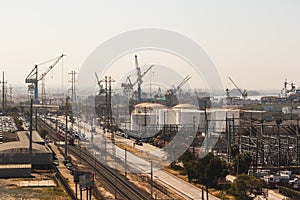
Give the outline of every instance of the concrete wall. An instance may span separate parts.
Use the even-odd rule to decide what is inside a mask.
[[[29,153],[20,153],[7,152],[3,153],[0,153],[0,164],[25,164],[30,163],[30,157]],[[50,165],[53,161],[53,156],[52,152],[48,152],[46,153],[33,153],[33,160],[32,164],[35,165]]]
[[[31,168],[4,168],[0,169],[0,177],[3,178],[11,178],[30,177],[31,175]]]

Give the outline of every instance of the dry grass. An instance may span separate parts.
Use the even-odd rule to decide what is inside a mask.
[[[19,181],[30,180],[47,180],[51,179],[51,174],[48,173],[44,175],[40,174],[34,177],[37,177],[35,178],[27,178],[29,179],[21,178],[12,178],[0,179],[0,195],[1,193],[0,199],[6,200],[15,199],[29,199],[33,200],[44,199],[49,199],[60,200],[69,199],[67,194],[62,187],[58,186],[54,187],[19,187],[18,184]]]
[[[144,153],[143,152],[138,150],[135,148],[131,146],[124,143],[117,142],[115,143],[116,145],[117,146],[122,149],[125,149],[126,148],[128,152],[132,153],[136,155],[140,155]]]

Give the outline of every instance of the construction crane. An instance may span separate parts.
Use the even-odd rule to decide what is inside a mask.
[[[239,88],[231,78],[227,76],[227,77],[233,84],[238,91],[239,91],[243,98],[243,102],[245,102],[246,97],[247,99],[248,93],[245,89],[243,90]]]
[[[183,85],[190,79],[192,78],[188,75],[177,85],[177,86],[167,90],[167,92],[165,96],[166,98],[166,106],[171,107],[177,105],[179,101],[178,100],[175,94],[176,94],[176,92],[180,90]]]
[[[190,79],[192,78],[188,75],[177,85],[177,86],[172,89],[169,90],[173,91],[171,92],[175,94],[178,90],[180,90],[183,85]]]
[[[101,85],[102,80],[99,80],[97,73],[95,71],[95,74],[98,86],[99,86],[99,94],[104,93],[105,90],[104,89],[102,83]]]
[[[134,85],[133,85],[131,80],[129,75],[128,77],[127,75],[126,82],[127,83],[123,83],[122,82],[121,87],[123,87],[123,92],[125,95],[125,96],[129,97],[132,92],[133,88]]]
[[[132,90],[135,85],[138,84],[137,97],[137,101],[140,102],[141,100],[141,86],[143,82],[143,78],[150,70],[154,65],[152,65],[148,68],[142,73],[140,68],[139,65],[137,55],[135,55],[135,59],[136,73],[137,77],[136,81],[132,84],[132,80],[131,82],[130,76],[127,76],[126,81],[128,83],[123,83],[122,82],[121,87],[125,88],[124,89],[125,92],[127,89],[127,94],[129,90]]]
[[[54,67],[65,55],[64,54],[60,55],[60,56],[47,61],[39,64],[35,66],[26,78],[25,81],[25,83],[30,83],[32,84],[28,86],[29,88],[29,90],[34,90],[34,103],[39,103],[38,96],[38,81],[43,80],[45,77]],[[47,70],[40,75],[40,78],[38,75],[38,67],[41,65],[47,64],[47,63],[51,62],[54,61],[47,69]]]

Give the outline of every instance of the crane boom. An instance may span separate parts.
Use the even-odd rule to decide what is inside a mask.
[[[103,92],[103,86],[101,84],[102,80],[99,80],[97,73],[95,71],[95,74],[98,86],[99,86],[99,94]]]
[[[165,95],[166,99],[166,106],[168,107],[172,107],[178,104],[179,103],[178,99],[176,95],[176,92],[190,79],[192,78],[188,75],[175,87],[174,85],[173,88],[168,89]]]
[[[37,73],[37,66],[39,65],[35,65],[35,66],[26,78],[25,81],[25,83],[35,83],[36,81],[36,77],[35,77]]]
[[[138,78],[137,76],[137,80],[132,84],[132,87],[136,85],[137,83],[141,85],[143,82],[142,78],[149,72],[154,65],[152,65],[148,68],[147,69],[142,75],[141,72],[137,72]]]
[[[243,92],[235,83],[229,76],[228,78],[233,84],[240,93],[243,94]]]
[[[62,55],[56,58],[55,59],[55,60],[49,68],[48,66],[48,69],[43,73],[41,75],[39,79],[40,80],[42,80],[55,66],[62,58],[62,57],[66,56],[63,54]]]
[[[102,81],[103,80],[99,80],[97,73],[95,71],[96,80],[97,78],[97,83],[99,86],[100,88],[100,85]]]
[[[175,92],[179,90],[189,79],[190,79],[192,78],[188,75],[182,80],[184,81],[180,82],[176,88],[176,91]]]
[[[32,85],[28,88],[30,89],[34,88],[34,103],[39,103],[38,98],[38,81],[42,80],[53,68],[61,59],[61,58],[65,56],[63,53],[61,56],[57,57],[40,64],[34,66],[34,67],[26,78],[25,81],[25,83],[30,83],[34,84],[34,86]],[[48,68],[45,72],[41,74],[40,78],[38,78],[38,66],[48,63],[52,61],[53,61],[54,59],[54,61],[50,67],[48,67]]]
[[[231,78],[227,76],[227,77],[233,84],[240,93],[242,96],[244,100],[245,100],[245,99],[248,95],[247,91],[245,90],[240,89],[236,84]]]

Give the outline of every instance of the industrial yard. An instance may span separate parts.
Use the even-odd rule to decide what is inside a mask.
[[[300,200],[300,81],[299,77],[300,27],[300,2],[291,0],[237,1],[173,1],[167,0],[158,2],[130,0],[116,2],[108,1],[42,1],[29,0],[25,1],[2,1],[0,8],[1,33],[0,45],[0,200],[29,199],[114,200]]]
[[[143,78],[154,66],[147,67],[143,74],[139,66],[138,56],[134,55],[138,79],[132,80],[128,76],[125,83],[120,84],[121,93],[115,93],[113,77],[107,76],[101,79],[95,72],[97,90],[93,96],[76,96],[76,72],[71,72],[71,96],[58,96],[50,100],[44,92],[39,98],[38,84],[37,65],[24,82],[29,83],[28,92],[29,101],[6,103],[6,94],[2,97],[1,136],[0,151],[1,155],[1,174],[3,187],[9,189],[4,193],[9,198],[19,198],[20,193],[33,199],[44,193],[52,193],[62,199],[68,195],[71,199],[82,198],[111,199],[119,197],[126,199],[147,198],[164,199],[195,199],[207,196],[211,199],[228,199],[238,194],[233,192],[236,183],[234,180],[246,175],[259,182],[259,187],[249,188],[247,195],[259,198],[267,198],[268,194],[276,199],[281,195],[297,196],[300,157],[298,135],[299,130],[298,93],[293,84],[290,90],[285,81],[281,96],[263,96],[259,99],[252,100],[245,89],[240,89],[233,79],[229,78],[241,97],[232,97],[229,88],[225,90],[226,96],[219,98],[200,93],[191,94],[182,89],[192,78],[186,75],[177,85],[161,91],[150,98],[143,86]],[[218,175],[214,172],[210,182],[205,182],[193,174],[191,166],[195,167],[205,159],[211,159],[223,166],[223,173]],[[52,64],[43,74],[44,78],[63,57],[63,55],[51,60]],[[89,185],[82,185],[81,176],[89,176]],[[174,178],[169,172],[180,175]],[[234,177],[230,182],[226,175]],[[138,91],[133,91],[136,84]],[[122,189],[115,184],[122,184]],[[206,165],[212,161],[206,161]],[[183,176],[185,181],[180,180]]]

